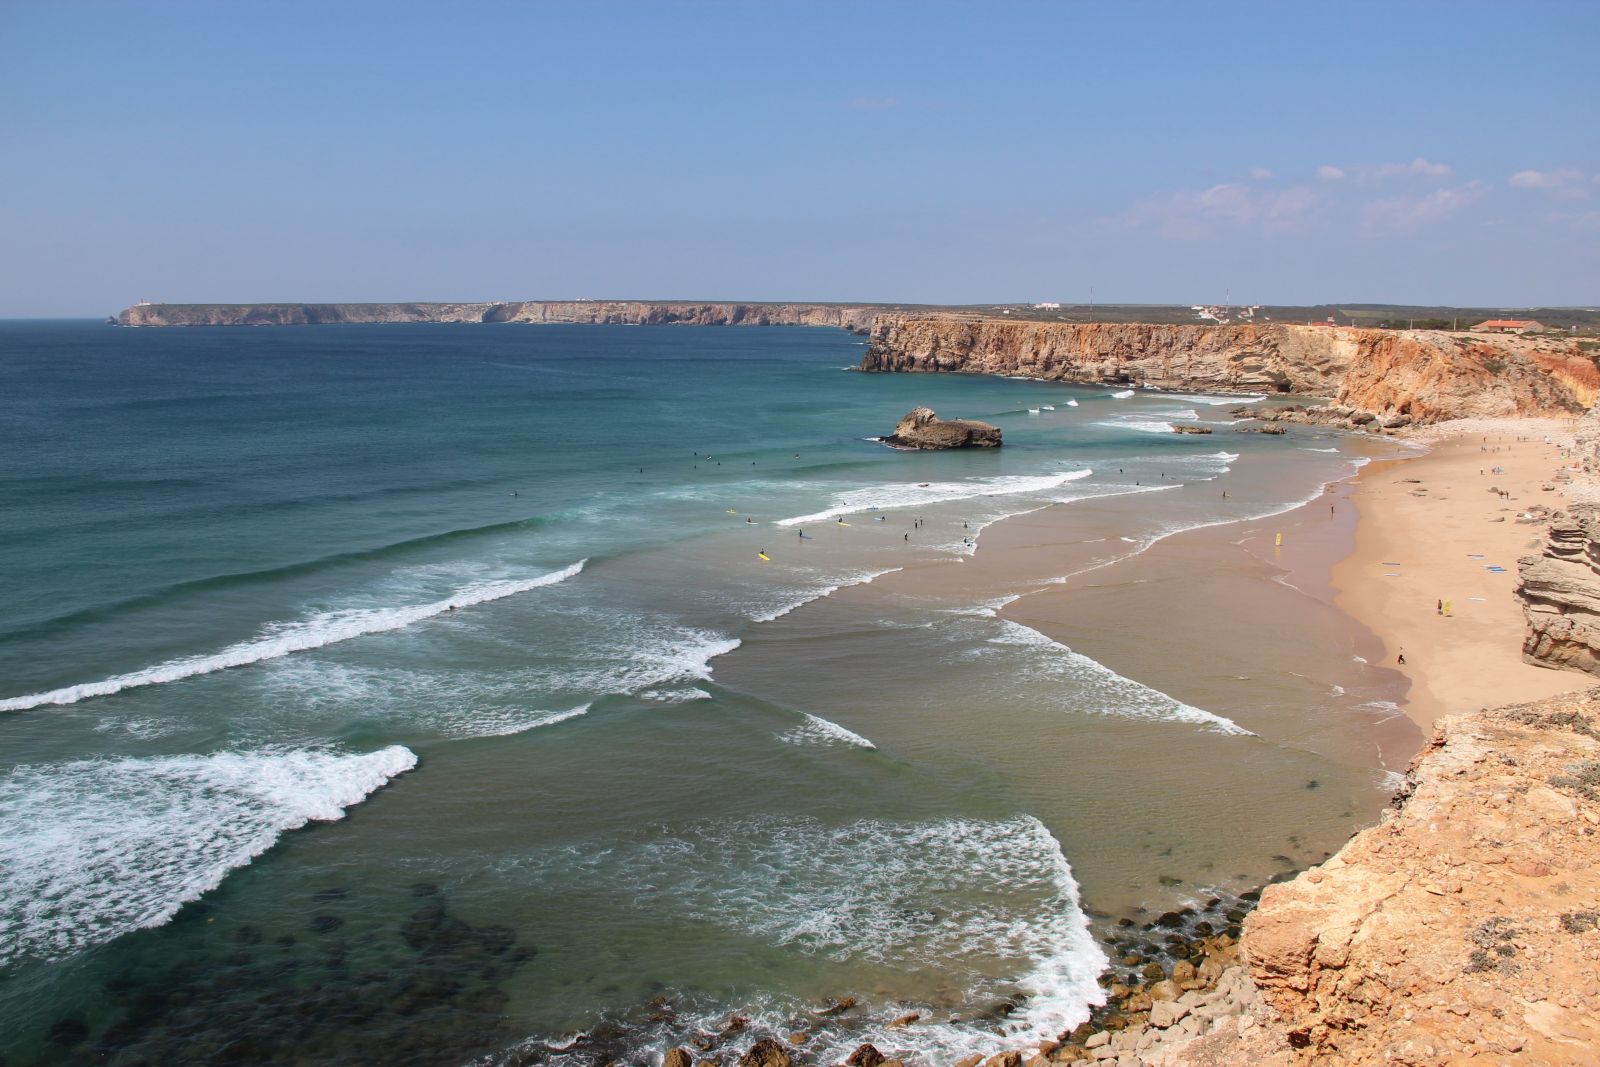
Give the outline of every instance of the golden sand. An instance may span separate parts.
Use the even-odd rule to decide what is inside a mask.
[[[1530,665],[1521,658],[1524,623],[1521,605],[1514,595],[1518,557],[1537,553],[1543,545],[1545,524],[1516,521],[1533,505],[1563,509],[1575,485],[1555,477],[1569,465],[1570,422],[1528,419],[1439,425],[1427,433],[1428,452],[1416,458],[1374,463],[1360,471],[1348,495],[1358,511],[1354,551],[1332,570],[1338,605],[1372,629],[1383,641],[1387,665],[1403,672],[1411,683],[1404,709],[1425,731],[1442,715],[1543,698],[1589,687],[1591,676]]]

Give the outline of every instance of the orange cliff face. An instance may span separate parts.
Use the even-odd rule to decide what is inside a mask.
[[[1600,374],[1571,344],[1516,337],[1465,337],[1443,332],[1375,330],[1263,323],[1231,326],[1043,323],[949,316],[914,318],[878,315],[862,371],[917,371],[1019,375],[1059,381],[1110,384],[1141,384],[1184,391],[1324,395],[1345,406],[1382,415],[1408,415],[1418,423],[1479,416],[1560,415],[1584,410],[1594,397]]]

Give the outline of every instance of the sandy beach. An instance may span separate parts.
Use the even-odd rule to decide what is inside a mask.
[[[1354,480],[1348,495],[1358,512],[1353,552],[1332,569],[1337,605],[1368,626],[1383,642],[1384,664],[1402,672],[1411,683],[1402,707],[1426,731],[1439,716],[1576,691],[1593,683],[1589,676],[1530,665],[1520,657],[1525,623],[1520,602],[1514,596],[1518,558],[1540,549],[1546,523],[1517,521],[1531,507],[1563,508],[1577,483],[1562,479],[1572,428],[1566,420],[1522,419],[1441,424],[1418,436],[1428,451],[1416,458],[1371,463]]]

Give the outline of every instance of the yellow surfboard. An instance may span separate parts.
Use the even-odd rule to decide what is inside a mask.
[[[758,552],[757,554],[760,559],[764,561],[770,561],[770,557],[769,557],[763,552]]]

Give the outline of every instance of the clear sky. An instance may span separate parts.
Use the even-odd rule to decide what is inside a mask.
[[[598,297],[982,302],[1048,300],[1117,302],[1397,302],[1495,306],[1600,304],[1600,2],[919,3],[562,3],[244,0],[0,1],[0,316],[106,315],[132,302],[462,300]]]

